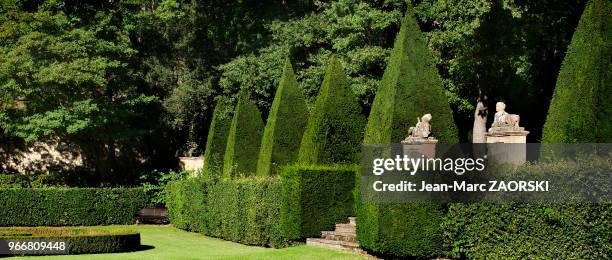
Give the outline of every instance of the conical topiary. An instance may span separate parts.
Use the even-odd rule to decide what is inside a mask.
[[[207,176],[218,177],[223,173],[223,160],[225,152],[234,106],[230,103],[228,99],[221,97],[217,101],[208,134],[204,157],[203,173]]]
[[[328,63],[324,79],[305,131],[300,148],[299,157],[299,162],[317,164],[350,163],[359,161],[359,155],[365,122],[365,118],[361,113],[361,108],[349,87],[348,80],[337,57],[332,56]]]
[[[381,85],[375,97],[366,128],[364,140],[364,144],[385,144],[398,143],[405,138],[408,128],[415,125],[418,118],[428,113],[432,115],[432,134],[442,143],[458,143],[457,130],[443,86],[425,39],[419,28],[411,8],[404,18],[394,44],[389,63],[384,73]],[[357,201],[356,206],[356,213],[358,221],[357,234],[361,246],[377,253],[408,257],[430,258],[444,253],[443,234],[441,223],[445,214],[443,205],[432,203],[378,203]],[[362,194],[358,188],[358,196],[371,194]]]
[[[284,66],[283,73],[279,86],[276,92],[264,131],[259,156],[257,171],[259,175],[266,175],[275,174],[280,166],[297,160],[300,145],[304,131],[308,118],[308,110],[304,96],[299,88],[289,59],[286,59]]]
[[[264,126],[261,118],[261,114],[254,103],[249,100],[247,93],[244,92],[239,95],[238,103],[235,110],[227,140],[227,145],[225,150],[223,171],[225,176],[231,178],[239,176],[244,176],[255,175],[257,168],[257,163],[262,134]]]
[[[405,138],[408,128],[415,125],[418,118],[428,113],[433,116],[432,125],[432,134],[442,143],[458,143],[457,130],[442,82],[435,65],[431,52],[427,47],[427,42],[419,28],[415,18],[409,13],[404,17],[399,34],[396,38],[388,65],[384,72],[380,87],[376,94],[368,120],[365,133],[364,144],[381,144],[398,143]]]
[[[612,3],[608,0],[591,0],[586,6],[572,39],[561,67],[543,131],[542,143],[612,143],[612,97],[611,64],[612,54],[611,50],[612,28]]]

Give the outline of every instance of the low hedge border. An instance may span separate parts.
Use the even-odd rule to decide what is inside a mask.
[[[0,238],[5,239],[18,239],[24,242],[36,239],[57,239],[66,240],[68,244],[68,254],[88,254],[103,253],[126,252],[138,250],[141,246],[140,234],[136,232],[124,231],[119,231],[99,230],[83,228],[39,227],[29,228],[18,227],[16,228],[0,228]]]
[[[139,210],[148,205],[149,199],[142,188],[35,188],[31,189],[0,189],[0,226],[85,226],[119,224],[134,224]]]
[[[282,221],[282,231],[285,236],[293,240],[320,236],[322,230],[334,230],[335,224],[348,222],[348,217],[354,216],[353,206],[354,202],[353,191],[355,187],[355,176],[358,171],[358,167],[354,165],[335,165],[331,166],[319,165],[303,165],[299,164],[283,167],[281,173],[281,178],[283,198],[283,203],[281,211]]]

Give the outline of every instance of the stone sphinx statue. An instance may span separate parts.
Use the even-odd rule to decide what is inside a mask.
[[[496,102],[496,112],[494,116],[494,120],[488,132],[495,131],[520,130],[524,130],[519,126],[520,116],[515,114],[510,114],[505,111],[506,105],[502,102]]]
[[[428,138],[431,133],[431,127],[430,122],[432,118],[431,114],[426,114],[421,117],[422,118],[417,118],[417,123],[415,127],[410,127],[408,130],[408,135],[407,139],[411,137],[414,138]]]

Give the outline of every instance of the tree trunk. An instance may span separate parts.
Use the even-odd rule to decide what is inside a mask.
[[[472,135],[473,133],[472,139],[472,143],[486,143],[486,135],[485,137],[486,129],[486,123],[488,111],[486,106],[483,102],[479,100],[476,106],[476,109],[474,115],[474,121]]]

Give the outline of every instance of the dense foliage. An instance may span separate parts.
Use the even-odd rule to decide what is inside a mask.
[[[154,170],[150,172],[142,173],[140,177],[141,186],[150,199],[151,204],[158,207],[164,207],[165,203],[166,193],[167,192],[166,188],[168,183],[186,178],[190,174],[195,174],[195,173],[184,171],[177,172],[173,171],[165,172],[157,170]]]
[[[612,216],[612,209],[609,204],[518,204],[476,204],[454,204],[450,206],[445,227],[448,245],[452,246],[455,254],[477,259],[488,258],[548,258],[605,259],[610,257],[609,246],[609,239],[612,235],[610,231],[612,227],[609,220]]]
[[[457,131],[445,93],[431,53],[414,17],[414,13],[410,11],[406,15],[403,21],[392,52],[389,64],[385,70],[380,88],[375,98],[369,117],[365,135],[364,143],[373,144],[384,144],[397,143],[406,137],[406,129],[416,124],[417,119],[428,113],[432,115],[432,134],[442,143],[458,143]]]
[[[332,55],[328,62],[325,77],[316,102],[305,130],[301,144],[298,158],[301,163],[314,164],[353,163],[358,162],[361,142],[365,125],[365,119],[355,97],[349,88],[347,79],[340,61],[336,56]]]
[[[612,98],[612,68],[611,64],[612,46],[612,31],[610,27],[612,23],[612,14],[608,11],[612,9],[612,2],[603,0],[592,0],[586,7],[569,47],[558,77],[557,83],[543,131],[542,141],[549,143],[607,143],[612,142],[612,106],[610,102]]]
[[[202,233],[206,235],[250,245],[280,247],[287,244],[287,240],[282,236],[280,228],[281,188],[278,179],[269,177],[265,178],[248,178],[217,181],[199,177],[170,183],[167,201],[171,222],[179,228]]]
[[[288,54],[294,62],[299,86],[311,103],[315,100],[325,74],[328,56],[335,52],[345,65],[350,88],[364,107],[368,108],[379,85],[379,81],[386,64],[394,34],[398,27],[405,5],[405,0],[366,1],[338,0],[340,1],[312,1],[316,9],[303,16],[287,20],[275,20],[266,27],[272,36],[269,44],[255,52],[239,56],[220,67],[222,74],[219,83],[226,93],[236,93],[241,89],[247,89],[257,101],[258,106],[265,112],[270,109],[275,90],[281,77],[283,60]]]
[[[138,211],[148,205],[149,199],[142,188],[21,188],[19,189],[0,189],[0,205],[3,205],[3,209],[11,209],[0,211],[0,226],[74,226],[124,224],[134,224]]]
[[[284,167],[281,174],[283,201],[281,212],[282,220],[282,232],[288,239],[300,239],[310,237],[318,237],[325,230],[334,230],[336,223],[343,223],[348,221],[348,217],[354,216],[353,209],[354,200],[353,193],[355,186],[355,176],[358,167],[352,166],[338,166],[304,165],[297,164]]]
[[[261,143],[261,139],[264,126],[262,121],[261,114],[256,106],[249,99],[247,94],[243,93],[240,97],[233,116],[226,145],[224,158],[223,171],[223,175],[229,178],[239,176],[251,175],[256,174],[258,157]]]
[[[226,98],[220,98],[217,102],[208,134],[204,156],[203,174],[213,177],[217,177],[222,174],[223,166],[223,160],[227,143],[227,138],[229,134],[229,131],[232,120],[233,107]]]
[[[258,161],[257,174],[263,176],[278,173],[278,169],[285,164],[297,161],[300,144],[309,115],[305,99],[299,88],[289,59],[286,59],[280,84],[276,92],[264,131]]]
[[[443,230],[441,226],[446,215],[445,205],[430,203],[385,203],[381,204],[361,203],[356,204],[357,228],[357,238],[361,246],[377,254],[407,257],[427,258],[446,255],[447,251],[443,243]],[[360,196],[355,199],[360,200]]]

